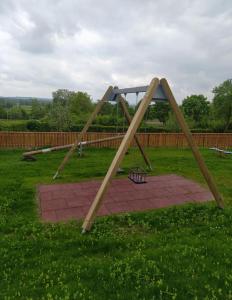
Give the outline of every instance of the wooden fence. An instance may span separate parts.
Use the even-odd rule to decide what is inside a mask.
[[[6,132],[0,131],[0,148],[18,148],[29,149],[70,144],[74,142],[78,134],[77,132]],[[142,145],[146,147],[186,147],[187,145],[186,139],[182,133],[139,133],[137,134]],[[203,147],[215,147],[228,148],[232,147],[232,133],[194,133],[193,136],[198,146]],[[116,133],[89,132],[84,136],[84,140],[95,140],[117,135]],[[119,146],[120,141],[118,140],[95,144],[94,147],[109,147],[114,148]]]

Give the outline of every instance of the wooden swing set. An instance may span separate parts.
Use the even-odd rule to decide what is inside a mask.
[[[93,201],[82,225],[83,233],[90,230],[98,211],[102,204],[104,196],[124,157],[133,139],[134,139],[148,168],[151,169],[151,164],[142,147],[136,135],[138,129],[141,122],[144,117],[147,110],[152,101],[168,101],[175,115],[179,125],[182,130],[195,158],[201,172],[204,177],[209,188],[214,197],[218,207],[223,208],[224,206],[223,200],[213,179],[205,163],[193,138],[181,111],[177,104],[172,92],[166,79],[164,78],[160,80],[157,78],[153,78],[149,85],[131,88],[120,89],[116,87],[109,86],[101,100],[97,104],[94,111],[91,115],[77,139],[72,145],[68,145],[70,149],[59,166],[57,171],[53,177],[54,179],[61,173],[69,159],[77,148],[82,142],[84,134],[87,132],[92,123],[106,101],[115,101],[119,103],[129,126],[125,134],[126,135],[113,137],[111,139],[123,138],[122,139],[121,143],[113,160],[109,168]],[[137,95],[142,92],[145,93],[133,118],[130,116],[125,103],[125,99],[122,95],[126,95],[129,93],[134,93]]]

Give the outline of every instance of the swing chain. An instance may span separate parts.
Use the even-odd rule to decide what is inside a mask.
[[[147,131],[147,123],[150,111],[150,105],[149,105],[146,113],[145,122],[145,134]]]
[[[123,133],[125,133],[125,111],[123,111]],[[125,98],[125,103],[127,100],[126,101],[127,93],[124,94]]]
[[[136,108],[138,103],[139,92],[136,92]]]
[[[118,105],[119,107],[118,101],[117,99],[116,110],[116,135],[118,132],[118,118],[119,110]]]

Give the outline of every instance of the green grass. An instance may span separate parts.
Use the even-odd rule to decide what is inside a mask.
[[[5,119],[0,119],[0,123],[2,126],[13,125],[24,124],[29,120],[24,120],[8,119],[9,120]]]
[[[31,105],[21,105],[19,106],[23,109],[29,114],[31,113],[32,107]]]
[[[36,185],[40,183],[52,183],[51,178],[65,152],[57,152],[39,156],[36,162],[24,162],[20,160],[22,151],[2,151],[0,158],[0,299],[134,299],[232,299],[232,189],[232,158],[223,159],[208,150],[201,150],[206,162],[213,174],[224,197],[226,205],[224,210],[217,209],[214,203],[187,205],[154,211],[99,218],[90,233],[81,236],[81,223],[73,221],[65,224],[52,224],[40,222],[35,197]],[[72,158],[58,182],[71,182],[103,177],[116,151],[108,149],[88,149],[82,159]],[[205,184],[189,150],[165,149],[147,149],[154,168],[153,174],[177,173]],[[123,167],[127,171],[134,166],[143,166],[143,162],[138,152],[132,149],[123,162]]]
[[[12,131],[16,129],[19,131],[19,130],[24,131],[26,130],[26,125],[28,121],[29,120],[24,120],[6,119],[0,119],[0,130],[3,131]]]

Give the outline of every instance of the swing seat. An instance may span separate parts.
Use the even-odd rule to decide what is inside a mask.
[[[135,168],[130,170],[130,172],[128,178],[133,182],[137,184],[141,184],[146,183],[146,179],[147,173],[145,171],[138,167]]]

